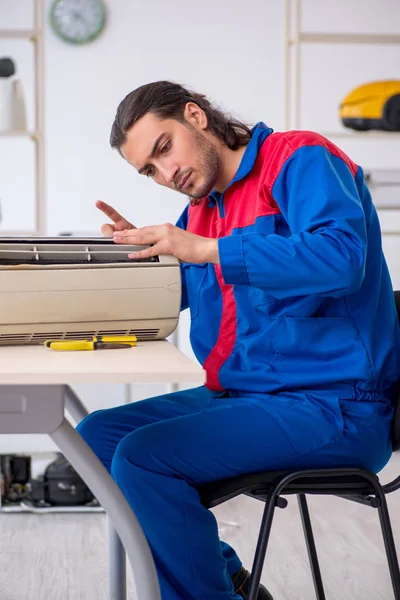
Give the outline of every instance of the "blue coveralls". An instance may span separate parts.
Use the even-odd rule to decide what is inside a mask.
[[[242,565],[233,548],[220,541],[213,513],[202,506],[196,487],[203,483],[259,470],[351,466],[379,472],[391,456],[392,392],[399,373],[399,331],[390,280],[382,252],[379,223],[361,172],[341,151],[316,134],[272,134],[271,130],[260,124],[255,129],[236,176],[223,194],[212,193],[200,206],[187,208],[178,225],[191,231],[219,238],[220,266],[182,264],[183,307],[191,306],[191,344],[207,372],[207,386],[170,394],[90,414],[77,428],[122,489],[140,522],[152,550],[157,569],[163,600],[237,600],[230,578]]]

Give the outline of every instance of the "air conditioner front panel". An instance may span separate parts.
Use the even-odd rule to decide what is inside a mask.
[[[25,323],[32,323],[75,322],[83,322],[125,320],[144,320],[178,317],[180,305],[180,295],[167,289],[154,286],[155,287],[96,291],[90,290],[76,290],[72,292],[58,291],[46,291],[0,294],[0,323],[14,324]]]
[[[52,291],[61,291],[69,292],[83,290],[96,290],[100,292],[115,289],[143,288],[148,289],[160,288],[171,289],[172,285],[179,294],[181,278],[179,264],[172,266],[160,266],[155,268],[142,266],[132,266],[124,268],[111,267],[99,269],[80,268],[43,270],[11,268],[0,272],[0,294],[7,292]]]

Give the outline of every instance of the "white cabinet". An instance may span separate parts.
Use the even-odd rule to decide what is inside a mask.
[[[396,210],[378,210],[379,217],[382,231],[382,238],[383,248],[386,260],[387,261],[394,289],[400,290],[400,186],[399,189],[399,200],[398,204],[399,208]]]
[[[400,291],[400,233],[396,235],[387,235],[383,234],[383,247],[386,260],[388,264],[389,269],[392,280],[393,288]]]

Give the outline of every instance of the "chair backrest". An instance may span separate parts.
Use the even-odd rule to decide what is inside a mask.
[[[395,400],[395,411],[393,420],[392,441],[393,450],[400,450],[400,381],[397,392],[397,396]],[[399,320],[400,322],[400,290],[394,292],[396,307]],[[400,373],[399,378],[400,380]]]

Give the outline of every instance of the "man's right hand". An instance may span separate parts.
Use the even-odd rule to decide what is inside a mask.
[[[114,208],[102,201],[96,201],[96,207],[104,213],[114,224],[108,223],[102,225],[101,230],[105,237],[113,237],[114,231],[123,231],[129,229],[136,229],[136,227],[120,215]]]

